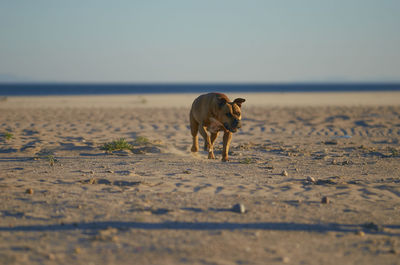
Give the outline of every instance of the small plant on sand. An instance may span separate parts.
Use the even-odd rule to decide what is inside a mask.
[[[45,149],[46,150],[41,150],[40,152],[36,153],[36,156],[32,159],[36,160],[43,159],[48,161],[50,165],[50,166],[54,166],[57,161],[58,163],[58,161],[55,157],[53,152]]]
[[[400,155],[400,154],[399,150],[398,150],[394,148],[390,148],[391,155],[392,157],[396,157]]]
[[[147,99],[143,97],[139,97],[139,100],[141,104],[146,104],[147,103]]]
[[[124,138],[120,138],[120,139],[112,141],[112,142],[105,143],[101,148],[101,149],[106,151],[109,152],[120,150],[130,150],[134,147],[132,145],[127,142]]]
[[[135,140],[134,143],[137,145],[142,145],[147,144],[151,141],[147,138],[142,136],[138,136]]]
[[[49,162],[50,166],[54,166],[55,162],[57,162],[57,159],[53,156],[55,155],[47,155],[46,157]]]
[[[251,164],[256,162],[254,159],[250,158],[245,158],[241,160],[240,159],[239,163],[244,164]]]
[[[4,132],[2,136],[3,136],[3,137],[6,141],[10,140],[14,137],[13,134],[7,131],[5,132]]]

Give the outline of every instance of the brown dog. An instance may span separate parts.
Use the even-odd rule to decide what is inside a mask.
[[[199,131],[205,141],[204,150],[208,152],[208,159],[214,159],[213,146],[218,135],[219,131],[224,131],[223,140],[223,144],[222,161],[226,162],[228,159],[229,146],[232,138],[232,133],[236,132],[241,126],[241,105],[246,100],[242,98],[238,98],[231,102],[226,95],[219,93],[208,93],[200,96],[194,100],[190,113],[190,121],[191,133],[193,137],[193,144],[191,150],[193,152],[197,152],[199,148],[198,145],[198,138],[197,134]],[[206,130],[211,133],[211,137],[207,134]]]

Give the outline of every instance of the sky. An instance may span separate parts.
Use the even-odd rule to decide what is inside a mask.
[[[166,82],[203,83],[222,82],[235,83],[308,82],[400,82],[400,1],[396,0],[239,0],[129,0],[125,1],[85,0],[58,1],[54,0],[1,0],[0,5],[0,82],[60,82],[155,83]]]

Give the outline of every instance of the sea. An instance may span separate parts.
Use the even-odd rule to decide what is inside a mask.
[[[256,84],[248,83],[233,84],[225,83],[205,83],[185,84],[181,83],[175,84],[170,83],[148,84],[121,84],[101,83],[102,84],[91,83],[0,83],[0,96],[52,96],[75,95],[107,95],[130,94],[152,94],[175,93],[204,93],[211,92],[234,93],[242,93],[273,92],[278,93],[301,92],[371,92],[394,91],[400,91],[400,83],[275,83]]]

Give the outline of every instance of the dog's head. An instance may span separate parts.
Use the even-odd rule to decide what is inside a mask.
[[[245,99],[241,98],[237,98],[232,102],[228,102],[227,98],[223,97],[219,97],[218,100],[218,107],[219,107],[217,119],[222,124],[225,129],[233,133],[237,131],[237,129],[241,128],[241,106],[244,101],[245,103]]]

